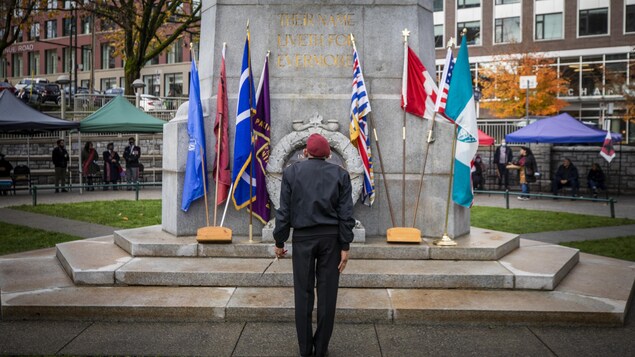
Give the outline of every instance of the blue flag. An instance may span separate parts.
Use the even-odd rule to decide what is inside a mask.
[[[188,134],[189,138],[188,153],[185,177],[182,196],[182,210],[187,211],[194,200],[204,196],[207,181],[206,147],[202,106],[200,98],[200,86],[198,73],[195,61],[192,58],[191,69],[191,75],[189,91],[188,122]]]
[[[250,196],[252,203],[256,198],[256,194],[255,189],[256,183],[254,178],[256,173],[256,169],[252,160],[254,149],[253,137],[252,116],[256,111],[255,107],[256,105],[255,93],[250,62],[249,34],[248,32],[245,44],[239,87],[236,117],[236,125],[234,147],[234,158],[232,176],[232,181],[234,185],[234,189],[232,193],[232,199],[237,210],[244,208],[250,203]]]

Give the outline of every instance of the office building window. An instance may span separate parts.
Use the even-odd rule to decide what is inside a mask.
[[[562,13],[554,13],[550,14],[546,14],[536,15],[535,34],[535,40],[542,40],[563,39],[563,30],[562,21],[563,17]]]
[[[630,32],[635,32],[635,4],[633,5],[626,5],[625,18],[625,32],[629,33]]]
[[[520,17],[511,17],[507,18],[495,19],[495,43],[501,43],[520,42]]]
[[[55,49],[45,50],[45,70],[46,74],[52,74],[57,73],[57,50]]]
[[[443,11],[444,9],[444,0],[434,0],[433,3],[433,10],[434,12]]]
[[[52,10],[58,9],[58,4],[57,0],[48,0],[47,3],[47,9]]]
[[[172,97],[181,96],[183,93],[183,77],[182,73],[169,73],[164,75],[165,91],[165,96]]]
[[[153,58],[146,62],[146,65],[158,65],[159,63],[159,55],[155,56]]]
[[[11,64],[12,70],[12,76],[15,77],[22,77],[23,75],[23,58],[22,53],[17,53],[12,55],[12,60]]]
[[[23,42],[23,31],[16,26],[13,26],[11,31],[13,32],[11,33],[16,33],[17,30],[16,42],[15,40],[16,43]]]
[[[102,92],[106,90],[111,88],[115,88],[117,83],[116,81],[116,77],[112,77],[110,78],[102,78],[100,81],[100,89]]]
[[[460,9],[478,7],[480,7],[481,1],[479,0],[458,0],[457,3],[457,8]]]
[[[600,8],[596,9],[579,10],[579,30],[578,32],[579,36],[584,36],[601,35],[608,34],[608,8]]]
[[[34,39],[39,38],[40,34],[40,23],[35,23],[31,25],[28,35],[28,40],[31,41],[36,40]]]
[[[28,55],[28,71],[30,75],[39,75],[40,73],[40,53],[38,52],[29,52]]]
[[[495,3],[497,5],[510,4],[514,3],[518,3],[521,1],[519,0],[496,0]]]
[[[89,88],[90,86],[90,80],[86,80],[84,79],[80,81],[80,87]]]
[[[64,18],[63,21],[63,31],[62,36],[70,36],[72,32],[72,19],[70,18]]]
[[[101,45],[101,69],[110,69],[115,68],[114,48],[107,43]]]
[[[48,39],[57,37],[57,20],[50,20],[45,22],[46,28],[46,38]]]
[[[480,32],[480,21],[473,21],[471,22],[463,22],[457,23],[457,37],[458,39],[463,29],[467,29],[467,45],[481,45]]]
[[[86,45],[81,47],[82,53],[81,51],[82,57],[82,71],[87,71],[91,70],[92,66],[92,51],[89,45]]]
[[[183,41],[182,39],[178,39],[178,40],[174,42],[174,44],[169,51],[167,55],[167,62],[168,64],[179,63],[183,61]]]
[[[434,28],[435,42],[435,46],[436,48],[440,48],[444,47],[444,32],[443,25],[435,25]]]
[[[119,87],[121,88],[125,88],[125,77],[119,77]]]
[[[144,90],[144,94],[148,94],[156,96],[160,96],[160,75],[161,74],[157,73],[153,75],[145,75],[143,76],[143,80],[145,85]]]
[[[92,18],[91,16],[81,17],[81,34],[89,34],[91,33],[92,25]]]

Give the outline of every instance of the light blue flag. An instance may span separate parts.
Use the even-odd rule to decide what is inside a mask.
[[[206,156],[205,150],[206,146],[202,107],[200,97],[200,85],[197,67],[194,59],[192,59],[191,68],[191,75],[189,91],[188,122],[188,134],[189,138],[188,153],[185,177],[182,196],[182,210],[187,211],[194,200],[204,196],[207,181]]]
[[[466,39],[463,35],[461,46],[455,63],[448,94],[445,112],[447,116],[455,121],[458,127],[453,182],[452,196],[455,203],[467,207],[471,207],[474,195],[472,190],[471,175],[471,169],[474,157],[478,149],[478,139],[475,104],[472,86],[472,81]]]
[[[241,72],[239,87],[236,120],[236,125],[234,147],[234,158],[232,176],[232,180],[234,187],[232,194],[232,199],[237,210],[239,210],[249,205],[251,196],[251,203],[256,199],[256,194],[255,190],[256,184],[255,180],[256,170],[252,158],[253,153],[252,116],[255,112],[256,101],[253,80],[250,63],[249,34],[248,32],[245,44]]]

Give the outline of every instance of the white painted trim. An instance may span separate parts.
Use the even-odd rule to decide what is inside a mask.
[[[601,0],[578,0],[578,7],[576,13],[576,38],[593,38],[606,36],[610,36],[611,32],[611,13],[610,0],[608,4],[604,3],[600,4]],[[607,8],[607,33],[598,35],[590,35],[580,36],[579,32],[580,10],[588,10],[606,8]],[[586,1],[587,5],[592,2],[598,2],[599,6],[581,8],[581,2]],[[602,4],[607,6],[601,6]]]
[[[460,32],[457,28],[459,22],[469,22],[478,21],[479,23],[481,44],[467,45],[473,47],[479,47],[483,46],[483,13],[482,0],[481,2],[481,6],[479,7],[464,9],[458,9],[458,1],[454,1],[455,11],[455,21],[453,25],[455,33],[454,37],[457,41],[459,46],[461,42]],[[470,12],[470,16],[465,15],[465,19],[460,19],[460,13],[466,13]],[[479,16],[475,15],[478,10]],[[478,19],[475,18],[478,17]]]

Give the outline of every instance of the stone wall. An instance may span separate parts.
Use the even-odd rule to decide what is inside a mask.
[[[54,184],[54,168],[51,158],[51,154],[57,140],[64,139],[66,143],[66,147],[71,155],[71,163],[72,179],[74,183],[79,183],[79,178],[77,174],[80,151],[77,135],[72,135],[69,143],[69,135],[55,137],[47,136],[33,137],[29,138],[27,146],[27,137],[11,136],[5,136],[0,141],[0,152],[4,153],[13,166],[22,165],[28,165],[37,184]],[[144,165],[144,175],[147,181],[161,181],[161,176],[163,141],[163,134],[157,134],[153,135],[139,134],[137,144],[141,149],[142,154],[140,162]],[[103,161],[102,154],[106,149],[106,145],[110,142],[114,143],[115,150],[122,156],[129,137],[135,137],[135,135],[126,134],[116,135],[100,135],[82,134],[82,148],[87,141],[92,141],[99,155],[99,163],[103,170]]]
[[[554,146],[550,144],[531,144],[530,147],[536,159],[541,178],[535,186],[535,190],[539,189],[543,192],[551,192],[551,180],[557,169],[566,156],[578,168],[580,179],[581,195],[587,194],[587,174],[592,164],[599,163],[608,179],[606,183],[611,194],[624,193],[635,193],[635,147],[615,145],[616,155],[608,169],[607,163],[599,154],[600,146]],[[486,183],[485,189],[497,189],[494,169],[490,162],[493,158],[494,148],[480,147],[478,152],[487,166],[488,177]],[[517,185],[517,177],[511,172],[510,177],[514,186],[509,187],[513,190],[519,189]],[[513,145],[514,158],[518,157],[520,148]]]

